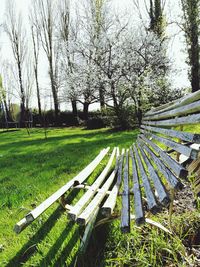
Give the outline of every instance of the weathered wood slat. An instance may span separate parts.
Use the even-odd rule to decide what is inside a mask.
[[[79,248],[79,252],[80,254],[84,254],[87,248],[89,241],[90,238],[93,230],[94,229],[94,225],[96,221],[97,216],[99,211],[99,206],[94,212],[89,223],[88,224],[85,229],[84,234],[81,240],[81,243]]]
[[[171,157],[163,150],[154,143],[148,139],[143,135],[138,136],[145,141],[149,146],[153,148],[156,153],[158,154],[171,170],[175,173],[177,177],[182,178],[186,178],[188,174],[188,171],[180,164],[174,159]]]
[[[193,114],[195,115],[190,115],[178,118],[179,117],[172,119],[167,120],[151,121],[142,121],[142,124],[148,125],[159,126],[169,126],[186,125],[195,124],[200,123],[200,114]]]
[[[91,186],[83,184],[79,184],[81,185],[78,185],[72,188],[75,189],[82,189],[87,191],[92,188],[91,187]],[[111,191],[107,191],[107,195],[110,195]],[[69,206],[69,204],[66,204],[65,207],[66,209],[66,206]],[[97,193],[99,190],[101,189],[97,189]]]
[[[198,101],[184,106],[182,106],[178,108],[163,112],[153,116],[146,116],[144,117],[144,121],[149,120],[159,120],[169,118],[185,115],[191,114],[200,111],[200,101]]]
[[[143,210],[142,199],[142,195],[139,182],[139,178],[137,169],[134,155],[131,147],[130,152],[132,163],[132,167],[133,183],[133,187],[134,201],[135,219],[136,224],[139,225],[145,222],[144,212]]]
[[[164,110],[171,107],[176,101],[176,100],[173,101],[169,103],[166,103],[160,106],[156,107],[151,107],[151,110],[147,111],[145,114],[145,116],[150,116],[159,113],[164,111],[162,110]]]
[[[188,147],[176,142],[163,137],[158,136],[146,131],[141,129],[141,132],[145,134],[144,135],[152,138],[157,141],[162,142],[160,143],[167,145],[165,146],[173,148],[176,151],[180,153],[193,159],[197,159],[199,152],[199,151],[190,147]]]
[[[194,173],[199,169],[200,165],[200,158],[198,158],[198,159],[194,161],[189,165],[187,169],[188,169],[189,173]]]
[[[104,184],[103,185],[99,191],[92,200],[82,213],[78,216],[77,221],[78,224],[82,225],[86,225],[89,221],[93,213],[97,207],[99,207],[106,194],[106,193],[109,189],[113,182],[117,172],[116,168],[111,174]]]
[[[139,142],[140,143],[142,147],[149,155],[156,165],[159,171],[163,174],[165,178],[168,182],[171,187],[176,189],[180,189],[182,188],[182,184],[177,178],[167,167],[155,154],[146,144],[140,137],[137,142]]]
[[[145,193],[147,198],[147,202],[149,210],[153,213],[157,212],[158,208],[155,197],[152,191],[150,183],[146,173],[144,169],[144,167],[139,154],[137,149],[135,145],[134,146],[134,151],[135,155],[138,165],[142,179],[142,183],[145,190]]]
[[[94,170],[102,160],[108,152],[110,148],[106,148],[108,149],[103,149],[95,159],[84,169],[74,178],[67,183],[43,202],[37,207],[29,213],[26,215],[26,219],[28,222],[32,222],[34,220],[40,215],[56,201],[71,188],[74,184],[75,183],[83,183],[89,176]]]
[[[147,157],[147,156],[142,148],[140,144],[138,144],[139,149],[143,159],[148,169],[149,175],[149,177],[153,180],[154,186],[157,192],[159,201],[162,204],[166,206],[169,202],[170,200],[168,194],[166,192],[165,188],[162,183],[156,171]]]
[[[124,169],[124,185],[122,197],[122,203],[121,220],[121,231],[124,233],[129,233],[130,231],[130,205],[129,188],[129,152],[127,149],[126,154],[126,159]]]
[[[196,101],[200,100],[200,91],[197,91],[197,92],[189,94],[177,100],[172,102],[172,104],[170,103],[168,103],[164,105],[157,108],[154,108],[154,110],[147,112],[146,115],[152,115],[152,116],[157,114],[160,113],[181,107]]]
[[[27,222],[26,218],[23,218],[23,219],[19,221],[19,222],[15,224],[14,229],[14,231],[18,234],[27,227],[27,226],[31,223]]]
[[[195,134],[182,131],[178,131],[169,129],[153,127],[149,126],[142,125],[141,128],[149,131],[163,134],[167,136],[173,137],[174,138],[178,138],[184,141],[188,141],[193,143],[197,143],[200,144],[200,134]]]
[[[117,175],[117,181],[112,190],[109,196],[101,209],[102,214],[107,217],[110,217],[112,214],[116,205],[117,197],[120,188],[122,176],[122,171],[123,167],[124,155],[125,151],[123,148],[122,153],[119,162],[119,167]]]
[[[90,187],[86,193],[82,196],[72,209],[68,212],[68,216],[70,220],[76,220],[78,215],[79,215],[87,204],[92,198],[95,194],[105,179],[112,165],[113,160],[115,156],[116,150],[116,148],[114,148],[110,158],[106,166],[99,176]]]

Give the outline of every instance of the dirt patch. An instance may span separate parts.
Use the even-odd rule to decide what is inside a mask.
[[[196,203],[194,195],[192,191],[192,189],[189,182],[185,182],[184,185],[183,189],[176,192],[173,209],[173,212],[177,214],[182,214],[187,211],[195,211],[196,207]]]

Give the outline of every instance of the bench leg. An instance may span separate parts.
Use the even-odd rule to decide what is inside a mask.
[[[170,190],[171,200],[169,208],[169,225],[171,231],[172,228],[172,220],[173,206],[175,195],[175,189],[173,188]]]

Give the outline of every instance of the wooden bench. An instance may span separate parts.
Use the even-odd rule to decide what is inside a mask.
[[[18,234],[42,214],[48,208],[59,199],[67,211],[69,219],[74,221],[83,226],[86,226],[85,234],[82,240],[85,244],[100,210],[102,215],[109,218],[113,213],[116,206],[118,195],[121,199],[122,206],[121,211],[121,229],[123,233],[130,232],[130,223],[131,219],[135,219],[136,224],[140,224],[146,221],[145,211],[154,213],[159,212],[161,207],[170,205],[170,190],[177,190],[182,188],[184,179],[188,177],[188,172],[183,165],[177,161],[180,154],[192,159],[198,159],[200,151],[190,146],[194,143],[200,145],[200,135],[195,133],[191,133],[183,131],[183,125],[190,124],[198,124],[200,121],[200,92],[196,92],[188,95],[176,101],[151,110],[144,115],[140,131],[136,143],[131,146],[129,150],[114,148],[111,154],[108,157],[109,148],[103,149],[95,159],[82,171],[74,178],[62,187],[37,207],[26,215],[22,220],[15,225],[15,230]],[[64,196],[70,190],[84,190],[86,191],[73,207],[70,203],[65,203]],[[97,167],[107,154],[108,160],[104,169],[91,185],[84,183]],[[134,215],[129,211],[134,207]],[[176,128],[182,127],[181,131]]]

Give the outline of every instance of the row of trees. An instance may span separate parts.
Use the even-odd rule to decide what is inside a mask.
[[[17,93],[20,100],[20,122],[22,126],[25,119],[25,112],[29,107],[32,94],[32,87],[36,88],[37,103],[39,115],[42,120],[41,89],[39,77],[40,54],[45,53],[47,59],[51,93],[53,98],[55,117],[55,122],[58,122],[61,102],[71,102],[73,116],[78,117],[77,103],[81,103],[83,107],[84,119],[88,119],[89,106],[94,103],[99,103],[101,110],[110,109],[118,119],[119,123],[122,127],[127,127],[127,107],[132,104],[140,124],[142,116],[142,110],[147,109],[151,105],[159,105],[180,96],[181,92],[172,90],[168,78],[170,67],[170,63],[167,57],[167,49],[168,41],[165,34],[167,23],[165,13],[165,0],[153,0],[145,1],[146,11],[140,8],[140,1],[133,0],[135,11],[139,13],[142,20],[142,14],[147,11],[148,17],[148,23],[136,23],[128,14],[121,16],[113,12],[112,2],[108,0],[84,0],[76,6],[73,1],[70,5],[70,0],[33,0],[29,9],[29,31],[25,30],[20,13],[18,14],[13,0],[8,0],[6,19],[4,29],[9,38],[14,58],[15,64],[3,63],[3,85],[0,94],[5,107],[9,114],[9,97]],[[188,48],[191,82],[193,91],[199,90],[199,41],[198,37],[199,31],[199,0],[181,0],[183,12],[183,24],[178,23],[185,33]],[[16,84],[16,90],[14,90],[14,84]]]

